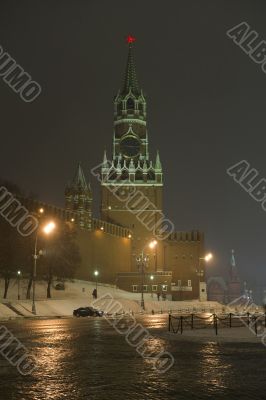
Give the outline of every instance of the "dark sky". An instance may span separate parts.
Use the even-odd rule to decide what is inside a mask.
[[[164,170],[164,197],[165,211],[178,230],[200,229],[206,233],[206,247],[216,255],[210,269],[225,268],[232,247],[236,250],[237,263],[243,279],[266,283],[266,255],[265,232],[266,213],[245,191],[226,174],[226,169],[244,158],[266,178],[265,152],[266,115],[266,73],[226,36],[226,31],[244,20],[266,40],[266,0],[181,0],[166,1],[78,0],[1,0],[0,25],[0,44],[42,87],[42,94],[35,102],[26,104],[0,79],[1,127],[0,175],[19,184],[27,191],[36,193],[45,202],[63,205],[65,184],[72,178],[77,162],[81,161],[88,177],[90,168],[101,162],[104,148],[110,152],[112,140],[113,98],[122,82],[127,54],[124,38],[129,33],[136,35],[135,55],[138,77],[147,97],[150,147],[153,153],[159,148]],[[95,212],[98,211],[99,186],[92,180],[95,202]]]

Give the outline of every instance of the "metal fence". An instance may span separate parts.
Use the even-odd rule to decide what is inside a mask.
[[[210,328],[214,329],[216,336],[220,328],[232,328],[241,327],[245,326],[252,327],[257,336],[258,330],[266,326],[266,313],[262,314],[253,314],[249,313],[241,314],[237,315],[232,313],[224,314],[217,314],[215,313],[206,315],[202,314],[198,314],[192,313],[193,314],[181,315],[175,315],[169,314],[168,327],[168,331],[176,334],[178,333],[183,334],[183,331],[187,329],[188,330]]]

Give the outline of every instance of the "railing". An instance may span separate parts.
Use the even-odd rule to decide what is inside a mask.
[[[252,328],[257,336],[258,330],[262,327],[266,327],[266,313],[262,314],[254,314],[248,313],[237,315],[232,313],[219,315],[215,313],[205,316],[199,314],[179,315],[181,316],[173,315],[170,312],[168,323],[168,331],[176,334],[178,333],[183,334],[184,329],[191,329],[189,330],[198,329],[210,328],[214,329],[216,335],[218,335],[218,330],[221,328],[233,328],[246,326]]]

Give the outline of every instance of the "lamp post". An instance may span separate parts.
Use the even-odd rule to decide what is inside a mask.
[[[142,253],[136,259],[138,267],[140,271],[141,277],[141,307],[144,311],[145,310],[144,297],[144,283],[145,269],[146,269],[149,258],[147,255],[144,255],[144,251],[142,251]]]
[[[139,271],[140,271],[141,277],[141,307],[144,311],[145,310],[144,297],[144,286],[145,270],[146,270],[149,259],[149,256],[144,254],[144,250],[147,245],[152,249],[157,245],[157,241],[156,240],[152,240],[152,241],[145,245],[143,248],[141,253],[136,259]]]
[[[21,272],[19,269],[17,272],[18,286],[18,300],[20,300],[20,282]]]
[[[97,269],[96,271],[95,269],[94,274],[96,280],[95,284],[96,282],[96,290],[97,292],[98,282],[98,277],[99,273]]]
[[[201,277],[205,276],[204,275],[204,269],[201,269],[200,264],[201,266],[201,261],[204,260],[205,262],[209,262],[213,257],[212,253],[209,253],[204,256],[205,257],[200,257],[199,260],[199,265],[197,270],[196,268],[196,272],[198,276],[199,280],[199,302],[201,299]]]
[[[33,256],[34,260],[33,279],[33,292],[32,309],[32,313],[36,315],[35,295],[36,272],[37,270],[37,259],[39,258],[39,254],[37,252],[38,241],[38,237],[40,232],[40,228],[38,228],[36,232],[35,242],[34,249],[34,254]],[[49,235],[51,233],[52,233],[56,226],[54,222],[52,221],[48,223],[43,227],[42,226],[42,231],[47,235]]]
[[[153,287],[152,286],[154,285],[152,285],[154,278],[154,276],[152,275],[150,276],[151,284],[151,296],[153,299],[153,289],[152,291]]]
[[[157,240],[153,240],[149,245],[150,248],[153,249],[154,249],[154,270],[156,273],[157,269],[157,262],[158,258],[157,253],[157,244],[158,244]]]

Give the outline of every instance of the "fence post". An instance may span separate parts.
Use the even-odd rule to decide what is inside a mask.
[[[169,314],[168,325],[168,330],[170,333],[171,327],[171,314]]]
[[[194,325],[194,315],[192,312],[191,317],[191,328],[193,331]]]
[[[181,330],[181,335],[183,332],[183,316],[181,316],[180,318],[181,328],[180,326]]]
[[[230,311],[229,318],[229,325],[231,329],[232,326],[232,314]]]

